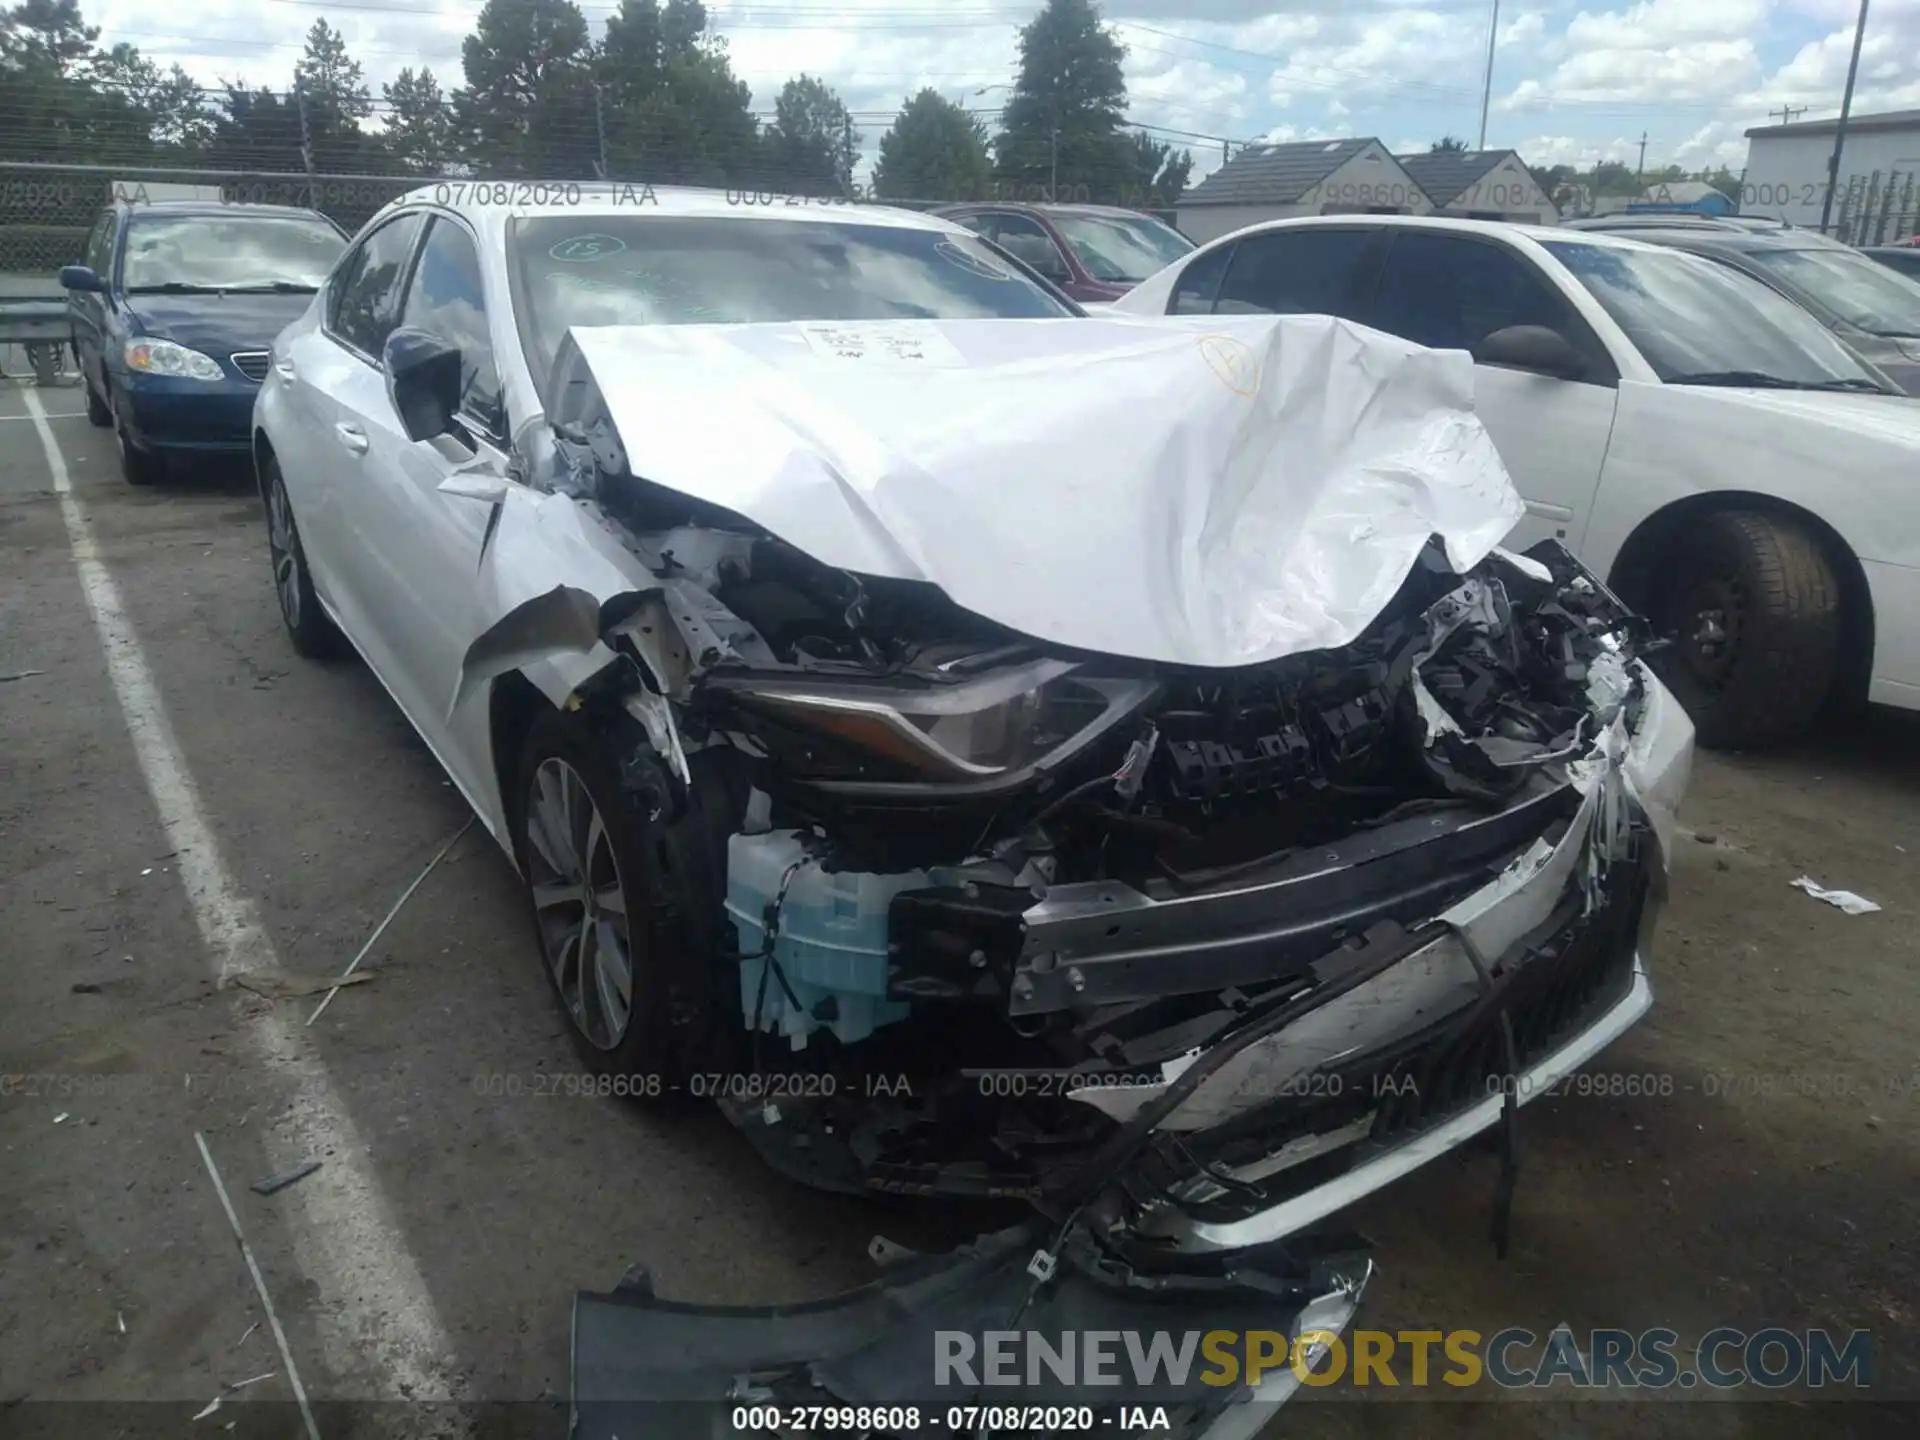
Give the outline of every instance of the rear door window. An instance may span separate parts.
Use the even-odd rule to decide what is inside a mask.
[[[1222,314],[1321,314],[1353,319],[1357,312],[1359,283],[1364,273],[1373,232],[1361,227],[1314,227],[1256,234],[1240,241],[1224,277],[1213,311]]]

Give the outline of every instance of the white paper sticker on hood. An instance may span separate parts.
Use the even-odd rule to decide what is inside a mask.
[[[1522,515],[1522,504],[1472,407],[1473,363],[1462,351],[1431,351],[1329,317],[1113,317],[1087,319],[845,322],[829,326],[841,345],[865,329],[862,351],[896,357],[875,365],[824,352],[806,324],[582,328],[571,333],[602,391],[635,474],[737,512],[827,564],[866,574],[932,581],[964,607],[1045,641],[1138,658],[1216,668],[1250,664],[1353,640],[1395,593],[1429,535],[1441,535],[1457,570],[1477,564]],[[959,363],[903,363],[899,346],[918,333],[928,354],[959,356]]]

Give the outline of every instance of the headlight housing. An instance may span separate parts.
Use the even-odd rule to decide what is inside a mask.
[[[206,354],[164,339],[142,337],[128,341],[123,349],[126,366],[135,372],[206,381],[217,381],[227,378],[219,363]]]
[[[755,678],[724,683],[743,708],[824,737],[880,762],[887,771],[916,782],[978,783],[1014,774],[1049,758],[1073,753],[1135,711],[1159,689],[1151,680],[1086,677],[1073,662],[1044,659],[951,684],[867,684]],[[818,778],[830,778],[837,766],[822,765]]]

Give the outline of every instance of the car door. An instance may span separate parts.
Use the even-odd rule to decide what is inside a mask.
[[[1475,405],[1527,508],[1506,543],[1522,549],[1544,538],[1558,538],[1578,548],[1599,481],[1615,413],[1619,372],[1599,338],[1531,259],[1494,236],[1392,226],[1391,241],[1362,319],[1373,327],[1429,347],[1475,350],[1490,333],[1513,325],[1537,325],[1559,330],[1588,363],[1584,378],[1571,380],[1476,363]]]
[[[405,441],[386,395],[380,354],[396,320],[424,215],[417,210],[400,213],[369,232],[343,257],[318,305],[277,344],[275,361],[292,421],[274,441],[315,584],[356,647],[396,697],[396,661],[378,597],[392,588],[380,572],[394,562],[383,552],[366,550],[367,529],[358,511],[379,491],[372,474],[384,454]]]
[[[461,396],[451,433],[418,442],[408,440],[384,379],[358,420],[372,441],[348,522],[349,541],[367,560],[364,583],[394,667],[388,685],[470,798],[486,794],[491,765],[486,704],[469,705],[449,720],[447,711],[467,648],[474,637],[480,557],[492,508],[480,500],[441,493],[440,484],[457,470],[503,480],[507,472],[507,424],[490,332],[478,241],[461,219],[435,212],[427,223],[398,311],[398,325],[430,335],[461,353]]]
[[[103,397],[106,393],[104,354],[107,295],[72,290],[69,294],[69,315],[77,369]],[[92,268],[110,288],[114,280],[112,263],[117,225],[117,213],[110,208],[101,212],[89,234],[80,263]]]

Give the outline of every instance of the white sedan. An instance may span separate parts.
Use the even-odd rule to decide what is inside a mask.
[[[1492,435],[1527,506],[1511,544],[1557,536],[1677,642],[1661,665],[1709,745],[1755,744],[1799,733],[1831,702],[1920,707],[1920,408],[1789,300],[1738,273],[1682,253],[1600,233],[1438,218],[1348,215],[1279,220],[1222,237],[1152,277],[1110,307],[1117,314],[1317,313],[1338,316],[1432,347],[1466,349],[1477,360],[1475,409]]]
[[[965,1282],[927,1288],[925,1327],[956,1329],[1027,1294],[1034,1329],[1344,1325],[1368,1270],[1349,1255],[1295,1276],[1263,1272],[1262,1249],[1495,1125],[1624,1032],[1652,1003],[1644,953],[1693,741],[1687,717],[1636,654],[1645,630],[1563,547],[1499,548],[1523,507],[1471,408],[1470,362],[1324,317],[1157,320],[1082,316],[959,225],[911,213],[559,188],[549,204],[487,204],[510,187],[435,186],[388,207],[359,234],[307,314],[276,341],[253,437],[278,600],[296,649],[360,651],[524,877],[542,967],[602,1094],[711,1096],[772,1165],[811,1184],[861,1192],[1022,1197],[1077,1221],[1052,1242],[999,1239],[953,1259]],[[838,1373],[843,1404],[873,1403],[924,1362],[926,1333],[883,1307],[740,1332],[628,1295],[575,1316],[576,1393],[640,1398],[667,1350],[704,1376]],[[1206,1276],[1178,1324],[1107,1277],[1109,1253]],[[1213,1436],[1250,1436],[1284,1387],[1191,1395]],[[807,1349],[859,1344],[860,1367]]]

